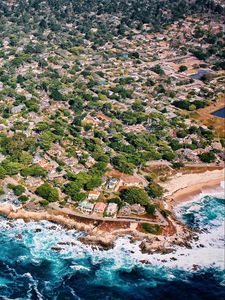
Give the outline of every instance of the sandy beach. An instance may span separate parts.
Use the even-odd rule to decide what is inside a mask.
[[[220,170],[208,171],[203,173],[189,174],[178,174],[170,180],[164,183],[161,183],[161,185],[167,192],[163,195],[167,198],[166,205],[173,206],[182,202],[187,201],[194,196],[199,194],[203,192],[215,192],[215,188],[220,194],[225,190],[220,186],[221,182],[225,180],[225,169]]]
[[[27,211],[22,208],[15,210],[12,209],[11,204],[0,205],[0,214],[7,216],[8,219],[22,219],[26,221],[38,221],[45,220],[57,223],[71,229],[75,229],[84,231],[88,234],[82,239],[82,242],[109,248],[113,246],[115,240],[120,236],[127,235],[131,236],[135,240],[143,241],[142,246],[143,251],[146,251],[150,253],[153,251],[161,251],[163,252],[176,245],[184,245],[192,236],[192,232],[183,224],[174,218],[168,218],[169,222],[169,225],[164,227],[161,236],[156,236],[138,231],[138,224],[133,222],[122,222],[122,224],[118,224],[117,222],[100,222],[97,227],[94,220],[82,220],[78,217],[70,216],[69,215],[50,208],[45,211],[33,212],[35,211]],[[178,174],[170,180],[162,184],[161,185],[167,190],[164,196],[166,200],[164,201],[165,207],[172,210],[174,206],[182,202],[187,201],[192,197],[202,192],[215,193],[215,188],[219,193],[223,193],[223,189],[220,184],[224,179],[225,175],[224,170],[217,170],[191,174]]]

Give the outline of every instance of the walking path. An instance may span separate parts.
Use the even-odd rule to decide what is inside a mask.
[[[60,208],[56,203],[52,203],[48,205],[50,206],[49,207],[57,211],[67,214],[68,216],[72,216],[76,217],[83,218],[90,220],[98,221],[111,222],[128,222],[143,223],[156,224],[164,226],[168,225],[168,223],[164,217],[157,211],[156,212],[157,217],[161,220],[156,222],[150,220],[146,218],[134,217],[102,217],[84,214],[76,212],[71,209],[67,208]]]

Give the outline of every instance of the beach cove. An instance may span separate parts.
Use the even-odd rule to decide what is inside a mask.
[[[187,203],[183,202],[175,208],[176,217],[191,228],[198,229],[197,239],[190,242],[189,247],[176,246],[173,252],[148,254],[140,250],[141,241],[132,242],[128,236],[118,237],[113,248],[106,250],[83,243],[79,240],[84,236],[84,232],[72,229],[65,229],[61,226],[48,221],[28,222],[21,220],[0,219],[0,226],[1,230],[0,241],[2,246],[0,250],[0,285],[1,295],[8,299],[85,299],[105,299],[109,297],[113,299],[160,299],[196,299],[196,295],[203,294],[199,299],[223,299],[224,291],[224,282],[223,239],[224,200],[217,194],[209,196],[205,196],[200,199],[195,197]],[[178,291],[185,290],[185,296]]]
[[[172,215],[167,218],[166,226],[162,226],[162,231],[160,235],[154,235],[145,233],[140,230],[140,224],[132,220],[126,221],[98,221],[74,216],[73,212],[57,209],[49,208],[44,211],[28,211],[22,208],[15,210],[8,204],[0,205],[0,213],[11,220],[18,219],[22,219],[27,222],[32,221],[40,221],[45,220],[59,224],[66,228],[78,230],[86,234],[80,238],[84,244],[89,244],[106,249],[113,247],[117,239],[122,236],[130,236],[132,241],[141,241],[140,248],[145,252],[151,253],[160,252],[164,253],[169,252],[177,245],[184,246],[189,246],[189,242],[196,235],[189,228],[178,219],[174,213],[174,209],[183,202],[187,202],[191,199],[203,192],[207,194],[218,192],[223,193],[223,189],[220,183],[224,181],[224,170],[207,171],[199,174],[178,174],[167,182],[162,184],[166,191],[164,200],[162,202],[163,207],[172,211]]]

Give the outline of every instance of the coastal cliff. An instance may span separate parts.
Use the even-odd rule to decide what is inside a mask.
[[[167,219],[167,225],[161,227],[161,233],[157,235],[150,234],[143,231],[141,224],[134,221],[123,221],[119,222],[109,221],[100,221],[92,219],[77,217],[52,208],[49,208],[44,211],[28,211],[23,208],[14,210],[10,204],[5,204],[0,206],[0,214],[5,216],[9,219],[22,219],[27,222],[32,221],[36,221],[47,220],[61,225],[69,229],[75,229],[87,233],[79,239],[85,244],[89,244],[105,249],[112,248],[117,238],[123,236],[129,236],[132,241],[139,241],[142,251],[148,253],[165,253],[172,252],[176,246],[190,247],[189,241],[197,238],[196,234],[184,224],[179,221],[173,213],[174,207],[182,202],[186,201],[195,195],[200,193],[205,190],[209,192],[216,189],[222,193],[223,189],[220,184],[224,179],[224,170],[218,170],[214,171],[199,174],[188,174],[176,176],[163,185],[167,188],[166,197],[162,203],[165,208],[169,208],[172,213]]]

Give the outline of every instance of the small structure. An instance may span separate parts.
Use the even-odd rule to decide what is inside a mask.
[[[130,206],[131,212],[131,213],[139,215],[141,215],[145,213],[145,208],[139,204],[134,204]]]
[[[88,195],[88,200],[97,200],[101,193],[98,191],[90,191]]]
[[[126,204],[128,205],[123,206],[120,210],[119,213],[122,215],[127,216],[131,214],[131,209],[130,205]]]
[[[118,209],[118,205],[115,203],[109,203],[105,211],[106,215],[108,216],[112,216],[116,214]]]
[[[94,204],[89,202],[85,200],[81,202],[80,201],[78,208],[83,212],[92,213],[94,206]]]
[[[24,104],[19,104],[21,105],[15,106],[11,109],[11,111],[13,114],[20,113],[22,111],[25,106]]]
[[[25,204],[24,207],[26,210],[31,211],[39,211],[44,209],[40,206],[40,205],[33,202],[29,202]]]
[[[119,184],[119,179],[113,177],[112,176],[109,180],[107,185],[110,190],[115,190],[117,185]]]
[[[107,204],[106,204],[103,202],[99,202],[95,204],[94,211],[96,213],[104,213],[104,212],[106,208]]]
[[[90,168],[94,166],[96,162],[95,159],[90,156],[87,158],[86,164],[85,162],[86,167]]]

